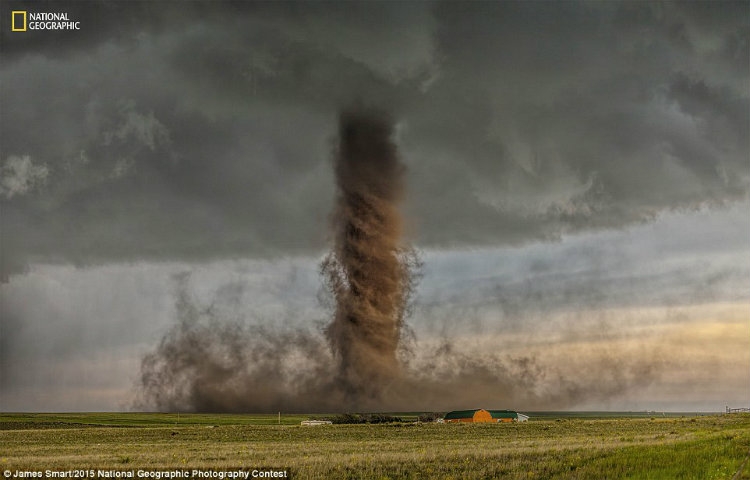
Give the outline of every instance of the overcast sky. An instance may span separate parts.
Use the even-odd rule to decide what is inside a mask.
[[[450,338],[457,356],[487,351],[534,359],[542,369],[560,368],[557,379],[585,375],[590,362],[614,362],[640,369],[645,358],[655,372],[612,398],[597,397],[558,408],[714,410],[750,404],[750,2],[447,2],[290,3],[152,2],[1,2],[0,21],[0,410],[117,410],[129,407],[141,357],[155,347],[174,318],[178,282],[201,308],[212,308],[228,319],[314,329],[328,321],[317,266],[329,245],[328,222],[335,194],[331,159],[339,109],[356,101],[390,110],[396,122],[396,141],[408,170],[405,212],[409,240],[422,252],[423,274],[410,324],[417,338],[416,354]],[[65,12],[82,25],[79,31],[10,32],[10,10]]]

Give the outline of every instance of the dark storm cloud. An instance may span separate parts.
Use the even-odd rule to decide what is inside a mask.
[[[439,78],[432,84],[405,138],[406,158],[430,158],[430,162],[413,165],[414,177],[427,176],[431,194],[419,197],[415,215],[426,227],[441,224],[446,232],[491,243],[502,237],[556,236],[561,232],[594,227],[614,227],[649,219],[660,211],[720,203],[746,197],[748,182],[748,120],[747,71],[722,54],[727,44],[748,43],[748,4],[722,4],[723,14],[702,20],[698,15],[688,15],[679,4],[547,4],[511,2],[481,6],[482,15],[455,3],[442,4],[435,10],[439,26],[436,36],[441,61]],[[453,174],[438,177],[434,172],[436,159],[440,168]],[[451,117],[433,114],[437,110],[451,113]],[[674,38],[673,30],[682,30],[681,38]]]
[[[28,195],[5,196],[3,271],[16,271],[33,259],[82,263],[143,258],[201,258],[250,254],[258,255],[322,247],[325,232],[315,227],[325,223],[333,184],[326,159],[333,130],[328,120],[341,102],[359,95],[389,104],[397,103],[392,86],[355,60],[296,39],[244,10],[208,8],[205,16],[177,13],[177,18],[190,17],[190,21],[176,21],[170,30],[149,29],[149,20],[126,39],[97,37],[84,47],[69,50],[61,58],[55,48],[36,50],[18,41],[5,46],[12,52],[3,70],[3,161],[8,172],[16,158],[28,158],[28,164],[47,173],[44,188],[26,189]],[[138,3],[128,15],[135,15],[144,6]],[[161,16],[174,13],[167,4]]]
[[[133,2],[7,3],[3,9],[66,11],[82,22],[81,32],[11,32],[2,24],[2,149],[0,153],[3,275],[21,271],[32,262],[71,262],[82,264],[141,259],[201,259],[322,250],[333,193],[329,156],[337,109],[355,98],[390,110],[397,122],[397,139],[409,168],[409,215],[420,244],[437,246],[527,242],[585,229],[621,226],[652,219],[662,211],[723,204],[748,197],[748,3],[707,4],[593,3],[406,4]]]

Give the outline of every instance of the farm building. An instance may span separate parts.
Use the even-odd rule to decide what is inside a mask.
[[[326,420],[303,420],[302,422],[301,420],[301,425],[306,426],[313,426],[328,425],[332,424],[332,421]]]
[[[528,420],[528,416],[514,411],[506,410],[493,410],[476,409],[470,410],[453,411],[446,414],[444,418],[444,422],[449,423],[498,423],[518,421],[523,422]]]

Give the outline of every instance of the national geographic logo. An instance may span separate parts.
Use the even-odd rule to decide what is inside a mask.
[[[71,21],[67,12],[32,12],[16,10],[11,12],[11,32],[25,32],[28,30],[38,31],[39,30],[80,30],[81,26],[81,21]]]

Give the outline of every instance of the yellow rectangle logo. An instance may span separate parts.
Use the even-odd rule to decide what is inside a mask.
[[[23,32],[27,30],[27,11],[12,11],[12,21],[11,30],[15,32]],[[16,18],[20,18],[21,20],[19,23]]]

